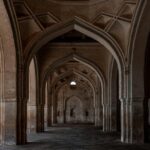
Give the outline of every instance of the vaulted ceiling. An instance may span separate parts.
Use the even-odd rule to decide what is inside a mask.
[[[20,31],[23,49],[26,57],[28,57],[28,52],[26,52],[26,48],[33,39],[42,33],[46,33],[49,29],[52,30],[56,30],[55,27],[59,30],[59,25],[63,25],[66,21],[68,23],[72,21],[79,23],[88,25],[94,30],[100,31],[103,35],[104,34],[119,47],[121,57],[125,60],[128,54],[128,46],[130,38],[130,34],[132,30],[132,23],[134,22],[134,18],[139,2],[138,0],[75,0],[26,0],[13,0]],[[40,52],[35,54],[40,57],[39,65],[42,66],[41,68],[46,68],[48,67],[44,64],[48,62],[53,62],[52,54],[53,54],[55,44],[57,48],[57,52],[55,49],[56,54],[63,46],[63,54],[58,53],[56,58],[59,57],[59,58],[64,57],[64,53],[66,55],[70,54],[73,48],[76,48],[79,54],[93,59],[93,62],[96,62],[106,75],[107,74],[107,68],[112,56],[107,50],[108,49],[104,46],[97,45],[98,43],[90,38],[76,31],[75,32],[73,27],[68,33],[61,35],[57,38],[49,42],[48,47],[46,46],[40,49]],[[92,51],[89,46],[89,45],[85,48],[84,52],[82,52],[83,42],[85,46],[90,42],[92,46]],[[87,55],[86,51],[88,51],[89,56],[85,56]],[[52,47],[51,46],[52,43],[54,43]],[[97,46],[99,48],[97,51]]]
[[[61,20],[67,19],[75,16],[79,16],[85,19],[92,21],[99,13],[103,11],[106,12],[113,14],[115,14],[118,10],[124,1],[125,0],[43,0],[25,0],[29,6],[33,11],[33,12],[38,13],[50,12],[60,19]]]
[[[59,0],[14,0],[14,4],[19,23],[22,41],[23,47],[27,45],[30,40],[40,32],[57,24],[74,18],[76,16],[84,20],[98,28],[102,30],[106,33],[111,36],[111,38],[117,42],[122,50],[124,57],[127,53],[128,45],[128,41],[130,36],[130,32],[132,28],[132,24],[136,8],[138,5],[138,0],[96,0],[92,3],[94,1],[86,0],[83,1]]]

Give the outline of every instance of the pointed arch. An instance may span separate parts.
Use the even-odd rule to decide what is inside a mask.
[[[104,31],[98,28],[82,19],[78,17],[73,18],[75,19],[65,22],[59,23],[56,25],[50,28],[49,28],[43,32],[39,33],[39,36],[35,37],[27,46],[25,50],[25,59],[24,63],[26,64],[27,68],[26,70],[28,70],[29,62],[35,53],[42,48],[45,44],[49,42],[53,39],[62,35],[72,30],[75,30],[82,33],[91,38],[95,40],[99,43],[103,45],[104,47],[108,49],[108,51],[112,54],[116,61],[119,69],[120,93],[120,99],[123,95],[124,96],[125,93],[123,93],[124,85],[124,77],[122,73],[123,72],[124,72],[125,67],[125,63],[124,56],[122,50],[115,40],[108,34]]]
[[[100,81],[102,90],[102,96],[103,98],[101,99],[105,99],[106,91],[106,80],[101,70],[92,62],[76,54],[71,54],[67,56],[54,62],[52,65],[50,65],[44,75],[44,77],[42,81],[42,89],[44,89],[46,81],[50,73],[50,72],[54,71],[54,69],[60,66],[65,63],[69,62],[71,60],[75,60],[80,62],[80,63],[85,65],[89,67],[96,72],[97,75]],[[44,92],[42,91],[41,91],[42,93]]]
[[[55,87],[55,85],[59,80],[64,78],[70,74],[71,76],[71,74],[75,74],[80,76],[86,80],[92,88],[94,92],[96,89],[93,82],[91,82],[89,78],[82,73],[82,74],[78,71],[76,70],[74,71],[70,71],[66,72],[57,78],[54,82],[51,87]]]
[[[42,87],[40,92],[42,96],[42,102],[40,103],[44,103],[44,94],[43,96],[44,92],[43,89],[44,89],[47,79],[50,73],[54,71],[55,69],[56,68],[70,61],[71,60],[75,60],[86,66],[87,66],[93,70],[97,75],[100,82],[100,88],[98,87],[97,89],[93,88],[95,95],[96,102],[95,100],[95,102],[98,107],[99,105],[98,109],[96,106],[97,109],[97,119],[95,119],[96,123],[95,121],[96,126],[103,125],[103,128],[105,125],[105,121],[100,120],[103,118],[103,108],[102,106],[105,102],[106,97],[107,93],[106,86],[106,80],[102,72],[99,67],[92,62],[87,59],[84,58],[76,54],[71,54],[67,56],[60,59],[56,61],[51,65],[48,68],[44,75],[44,77],[42,81]],[[100,115],[101,118],[98,117]],[[100,97],[97,96],[99,95]],[[104,130],[104,128],[102,129]],[[102,108],[99,108],[100,107]]]
[[[94,100],[93,104],[94,102],[95,104],[96,98],[96,90],[97,90],[95,86],[94,84],[93,86],[93,84],[90,80],[89,78],[77,71],[71,72],[73,71],[69,71],[63,74],[64,75],[59,76],[59,79],[58,77],[52,85],[52,90],[54,88],[56,83],[61,79],[66,77],[67,76],[71,74],[74,74],[81,77],[86,81],[87,81],[91,88],[93,92]],[[61,86],[61,87],[66,84],[68,83],[63,83]]]

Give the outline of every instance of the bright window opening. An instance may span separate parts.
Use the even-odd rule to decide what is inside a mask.
[[[76,86],[78,84],[74,81],[71,81],[70,84],[72,86]]]

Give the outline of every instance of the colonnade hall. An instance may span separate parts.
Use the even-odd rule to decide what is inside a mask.
[[[148,150],[150,147],[150,0],[0,0],[0,150],[43,150],[109,150],[122,150],[126,149],[133,150]]]

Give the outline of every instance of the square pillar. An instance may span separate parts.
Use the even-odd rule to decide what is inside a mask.
[[[131,130],[132,134],[132,143],[144,143],[144,98],[132,98],[132,132]]]
[[[16,101],[12,100],[8,100],[4,102],[1,102],[0,109],[1,113],[0,111],[1,118],[0,122],[1,126],[1,141],[0,145],[1,144],[11,145],[16,144],[16,108],[17,104],[16,106]]]
[[[44,105],[37,105],[37,132],[44,132]]]
[[[143,100],[145,99],[141,98],[133,98],[129,99],[125,99],[121,101],[121,141],[127,143],[144,143],[144,117]]]

